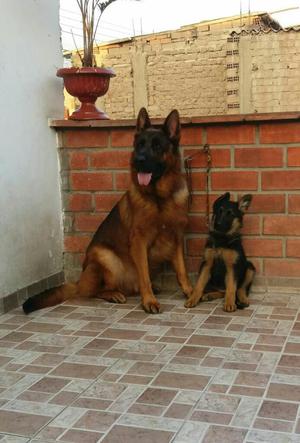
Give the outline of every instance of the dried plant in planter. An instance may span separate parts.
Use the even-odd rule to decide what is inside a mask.
[[[81,107],[75,111],[69,118],[78,120],[101,119],[109,119],[106,113],[96,108],[95,103],[97,98],[105,95],[109,87],[110,78],[115,76],[114,72],[111,68],[97,67],[94,55],[94,45],[96,34],[102,14],[109,5],[118,0],[76,0],[82,16],[83,36],[83,54],[76,48],[83,67],[60,68],[57,72],[57,76],[64,78],[64,85],[69,94],[78,98],[81,103]]]
[[[77,48],[77,52],[80,58],[83,67],[95,67],[96,65],[94,54],[94,44],[97,31],[101,17],[106,8],[112,3],[117,0],[108,0],[104,1],[96,0],[76,0],[81,13],[82,18],[83,34],[83,57]]]

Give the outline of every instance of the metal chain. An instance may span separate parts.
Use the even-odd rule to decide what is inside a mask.
[[[188,191],[189,191],[188,206],[188,210],[191,210],[193,190],[192,185],[192,177],[191,173],[192,169],[190,163],[193,158],[203,153],[206,154],[206,225],[209,226],[209,180],[212,163],[210,147],[208,144],[204,144],[202,151],[197,152],[194,154],[185,158],[184,160],[184,164],[187,181]]]

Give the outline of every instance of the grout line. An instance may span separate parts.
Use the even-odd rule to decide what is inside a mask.
[[[296,320],[296,318],[291,326],[290,331],[286,334],[286,338],[283,345],[282,346],[282,350],[279,354],[279,355],[270,375],[270,378],[267,384],[265,389],[264,394],[261,398],[260,404],[250,426],[247,435],[247,438],[253,429],[253,425],[258,415],[257,415],[263,403],[263,401],[267,398],[267,393],[271,383],[272,377],[274,374],[282,355],[283,355],[285,346],[288,340],[292,327]],[[277,399],[276,399],[272,399],[272,401],[282,401]],[[284,431],[277,431],[282,433]],[[295,427],[296,425],[296,419],[295,421]],[[280,320],[278,320],[279,324]],[[275,332],[277,328],[276,328],[274,332]]]
[[[232,345],[228,350],[226,357],[224,357],[224,360],[217,369],[215,373],[211,378],[211,379],[202,392],[200,397],[199,399],[193,407],[186,418],[185,419],[183,424],[172,440],[173,443],[175,441],[174,440],[178,435],[184,426],[190,419],[193,413],[197,408],[197,406],[203,397],[208,391],[209,393],[208,389],[213,383],[213,381],[219,373],[225,360],[230,356],[234,348],[233,347],[234,345],[243,334],[250,320],[254,317],[256,310],[257,312],[258,305],[249,318],[249,321],[245,324],[242,330],[238,336],[235,339]],[[209,427],[209,425],[213,425],[213,423],[206,423]],[[263,301],[264,299],[260,300]]]

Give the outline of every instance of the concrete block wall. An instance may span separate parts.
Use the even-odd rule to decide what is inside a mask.
[[[240,34],[237,45],[239,52],[239,83],[239,92],[241,107],[241,112],[278,112],[295,111],[299,110],[300,96],[299,72],[300,64],[300,33],[292,30],[288,32],[283,31],[276,33],[272,32],[257,34]]]
[[[207,229],[205,222],[205,157],[202,153],[203,143],[209,143],[212,153],[212,169],[209,181],[210,201],[229,190],[234,198],[246,193],[253,193],[253,203],[245,219],[243,231],[246,251],[257,267],[257,283],[266,287],[272,285],[300,287],[300,122],[298,114],[279,114],[262,114],[182,119],[182,133],[181,144],[183,157],[200,152],[191,162],[192,170],[193,202],[189,215],[189,224],[185,237],[186,258],[190,272],[197,272],[202,255]],[[128,168],[134,131],[135,121],[119,121],[94,122],[54,121],[52,125],[58,133],[63,191],[64,225],[64,265],[67,278],[78,278],[85,249],[98,225],[106,216],[128,186],[130,178]]]
[[[97,47],[96,58],[98,65],[111,66],[118,75],[111,80],[111,85],[107,94],[98,100],[99,106],[104,108],[111,119],[133,118],[142,106],[146,106],[153,115],[163,116],[173,108],[178,108],[182,116],[199,115],[214,115],[296,111],[299,109],[300,93],[300,84],[298,80],[298,74],[300,67],[300,32],[295,31],[265,32],[253,33],[246,31],[248,22],[243,24],[239,18],[218,23],[189,25],[178,30],[137,37]],[[69,95],[67,102],[71,112],[76,103]],[[72,61],[76,65],[80,65],[79,56],[75,54]]]

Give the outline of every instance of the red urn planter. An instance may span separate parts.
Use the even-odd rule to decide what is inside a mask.
[[[109,119],[106,113],[98,109],[95,105],[97,98],[105,95],[109,88],[110,78],[116,76],[113,70],[109,68],[86,67],[80,68],[72,67],[70,68],[62,68],[58,70],[56,76],[64,78],[64,85],[69,94],[78,98],[81,103],[81,107],[77,110],[68,118],[76,120],[103,119]]]

